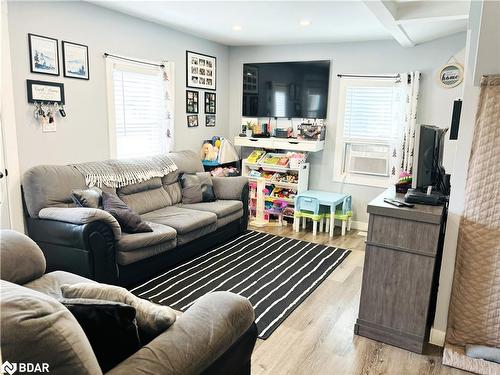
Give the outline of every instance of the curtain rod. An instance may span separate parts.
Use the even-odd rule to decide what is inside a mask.
[[[347,74],[337,74],[337,77],[341,78],[344,77],[350,77],[369,78],[382,78],[393,79],[400,78],[400,74],[394,75],[395,76],[387,75],[365,75]]]
[[[165,65],[163,64],[158,64],[146,62],[138,60],[136,60],[120,56],[107,53],[104,53],[104,57],[112,57],[120,59],[138,63],[148,65],[160,67],[165,67]]]

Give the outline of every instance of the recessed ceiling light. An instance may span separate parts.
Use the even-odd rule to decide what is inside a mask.
[[[232,27],[232,30],[235,31],[241,31],[242,29],[242,27],[238,25],[236,25]]]
[[[302,20],[298,23],[302,26],[309,26],[311,25],[311,21],[309,20],[304,19],[306,20]]]

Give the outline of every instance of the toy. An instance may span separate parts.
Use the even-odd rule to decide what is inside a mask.
[[[278,162],[277,165],[286,167],[288,165],[288,161],[289,161],[288,157],[281,157]]]
[[[201,150],[200,155],[202,160],[216,161],[218,157],[218,155],[219,149],[211,144],[210,142],[205,142],[202,147]]]
[[[409,189],[411,188],[412,182],[412,175],[408,172],[404,171],[400,173],[398,182],[395,184],[396,192],[406,194]]]
[[[239,176],[240,174],[239,170],[237,168],[233,167],[217,167],[210,172],[212,176],[217,177],[226,177]]]
[[[261,176],[261,172],[260,172],[256,170],[251,170],[248,175],[249,177],[256,178],[260,178]]]
[[[284,201],[279,199],[276,199],[272,201],[266,201],[267,205],[268,203],[268,207],[266,210],[269,216],[269,225],[279,226],[283,226],[287,224],[283,219],[284,210],[288,205],[288,203]],[[277,221],[275,222],[271,222],[270,220],[272,216],[276,216],[277,217]]]
[[[256,163],[264,156],[266,152],[262,150],[255,150],[248,156],[247,161],[249,163],[255,164]]]

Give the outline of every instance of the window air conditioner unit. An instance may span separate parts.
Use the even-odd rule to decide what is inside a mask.
[[[355,144],[351,143],[346,145],[346,172],[353,174],[358,174],[380,176],[389,177],[389,161],[390,145],[373,144]]]

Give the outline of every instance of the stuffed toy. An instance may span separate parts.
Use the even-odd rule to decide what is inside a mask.
[[[203,144],[200,155],[202,160],[216,161],[218,157],[218,155],[219,149],[208,142],[207,142]]]

